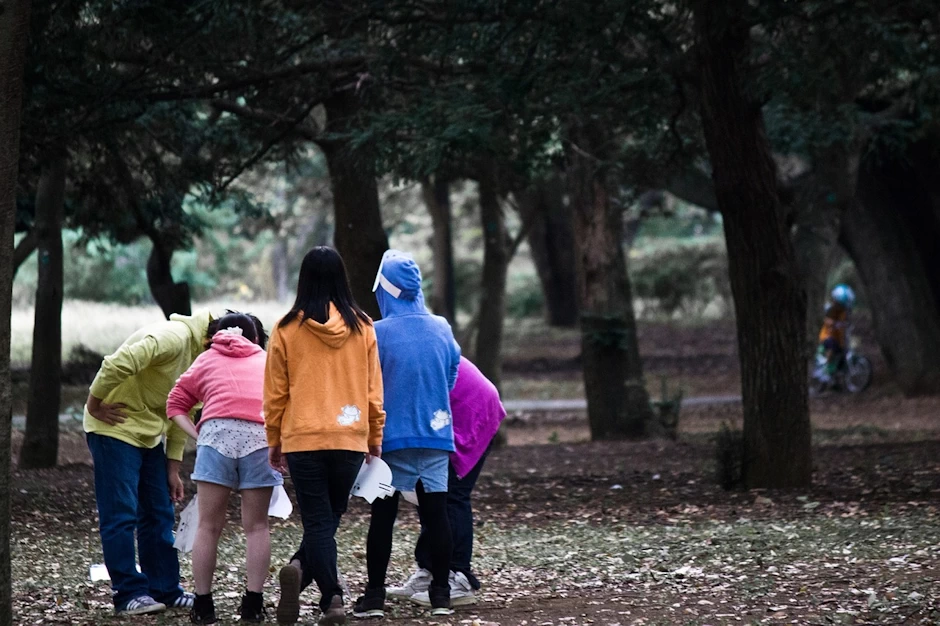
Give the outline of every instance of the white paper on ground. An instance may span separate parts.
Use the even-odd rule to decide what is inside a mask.
[[[269,516],[277,517],[283,519],[287,519],[291,514],[293,509],[292,504],[284,487],[279,485],[275,487],[272,493],[271,499],[268,512]]]
[[[370,504],[378,497],[385,498],[391,496],[395,490],[392,486],[392,473],[390,468],[381,458],[373,457],[369,463],[363,463],[352,489],[350,495],[364,498]]]
[[[192,551],[198,525],[198,506],[197,501],[198,495],[195,495],[180,514],[180,521],[177,528],[175,540],[173,545],[180,552],[187,553]]]
[[[92,582],[109,581],[112,580],[105,564],[93,564],[89,570],[89,577]],[[142,572],[139,563],[136,567],[138,572]]]
[[[404,499],[408,502],[418,507],[418,501],[417,496],[415,491],[402,491],[401,494]]]

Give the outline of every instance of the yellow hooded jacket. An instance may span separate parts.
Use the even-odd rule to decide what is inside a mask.
[[[311,318],[299,324],[299,317],[284,326],[276,325],[269,341],[265,375],[264,400],[265,425],[269,446],[281,446],[281,452],[328,450],[368,451],[367,446],[381,445],[385,420],[383,405],[383,387],[375,331],[372,324],[361,323],[361,333],[352,332],[336,308],[331,304],[329,319],[322,325]]]
[[[211,318],[208,310],[196,311],[192,316],[172,315],[169,321],[162,321],[144,327],[135,332],[112,354],[105,358],[90,388],[91,394],[109,404],[122,403],[126,405],[127,420],[123,423],[112,426],[91,416],[86,407],[84,413],[84,432],[112,437],[139,448],[152,448],[160,444],[165,433],[167,440],[167,458],[181,461],[187,435],[166,417],[166,403],[168,395],[177,380],[204,350],[208,326]]]

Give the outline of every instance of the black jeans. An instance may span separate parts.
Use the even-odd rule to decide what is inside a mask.
[[[450,465],[447,498],[447,509],[453,544],[450,566],[451,571],[463,572],[476,590],[481,586],[471,571],[471,564],[473,545],[473,515],[471,503],[471,493],[480,474],[487,455],[488,450],[468,474],[461,479],[457,477],[453,465]],[[422,518],[422,528],[415,550],[415,558],[419,567],[429,570],[431,562],[430,545],[426,528]],[[419,517],[421,517],[421,510],[419,506]]]
[[[292,559],[300,561],[302,570],[302,590],[315,580],[321,593],[320,606],[323,610],[329,608],[333,595],[343,595],[337,579],[337,552],[335,536],[342,515],[347,509],[349,494],[364,459],[363,453],[343,450],[323,450],[286,453],[286,457],[300,510],[304,532],[301,546]]]

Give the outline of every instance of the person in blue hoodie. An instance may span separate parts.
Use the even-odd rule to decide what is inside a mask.
[[[374,323],[384,386],[386,418],[382,457],[392,470],[392,486],[397,490],[393,496],[374,500],[367,544],[368,583],[364,595],[357,600],[353,614],[360,618],[384,616],[386,574],[391,553],[393,529],[398,510],[399,492],[416,492],[420,513],[430,541],[432,583],[429,589],[432,616],[451,614],[449,576],[452,542],[447,511],[448,466],[450,453],[455,450],[449,395],[456,382],[460,356],[460,349],[446,320],[427,311],[422,293],[420,268],[411,256],[396,250],[389,250],[384,255],[373,287],[383,319]]]

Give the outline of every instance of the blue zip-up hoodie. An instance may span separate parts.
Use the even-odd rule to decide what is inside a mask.
[[[422,448],[455,451],[449,395],[456,382],[461,351],[445,318],[430,314],[425,306],[421,286],[421,274],[418,265],[408,254],[395,250],[388,250],[383,257],[374,287],[383,319],[374,323],[383,379],[386,420],[383,439],[383,452],[411,448]]]

